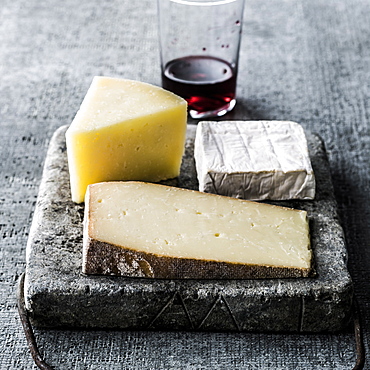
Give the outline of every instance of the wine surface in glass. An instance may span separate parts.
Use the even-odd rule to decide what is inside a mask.
[[[236,74],[231,65],[224,60],[208,56],[190,56],[170,61],[165,67],[162,76],[162,86],[187,100],[190,113],[194,118],[221,115],[232,109],[235,104]]]

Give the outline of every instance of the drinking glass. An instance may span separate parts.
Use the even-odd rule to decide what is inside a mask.
[[[191,117],[196,119],[221,116],[232,110],[236,102],[236,87],[244,5],[244,0],[158,0],[158,12],[162,81],[162,86],[187,100]]]

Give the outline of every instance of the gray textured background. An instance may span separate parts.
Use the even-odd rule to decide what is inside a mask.
[[[37,369],[30,356],[16,310],[16,281],[25,268],[25,248],[35,204],[48,142],[55,129],[71,121],[94,75],[121,76],[160,85],[155,0],[72,1],[0,0],[0,148],[1,153],[0,202],[1,259],[0,280],[0,320],[2,328],[0,335],[0,369]],[[283,119],[299,121],[305,128],[320,134],[326,142],[336,194],[349,249],[349,268],[355,283],[355,288],[365,329],[365,347],[369,353],[370,325],[368,314],[370,301],[370,183],[370,134],[369,130],[370,99],[370,0],[246,0],[237,107],[226,119]],[[59,369],[351,369],[355,361],[353,333],[304,335],[138,332],[74,331],[36,330],[36,336],[46,360]]]

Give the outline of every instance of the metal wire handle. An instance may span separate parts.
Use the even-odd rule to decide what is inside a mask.
[[[18,282],[17,297],[17,302],[18,310],[20,318],[25,334],[28,346],[30,350],[33,359],[35,363],[40,369],[45,370],[52,370],[53,368],[44,361],[39,352],[37,344],[29,318],[28,313],[25,307],[24,292],[24,282],[25,272],[20,277]]]
[[[54,370],[51,366],[47,364],[40,354],[30,321],[28,315],[28,313],[25,307],[24,294],[24,281],[25,273],[23,273],[18,280],[17,299],[18,310],[20,318],[25,334],[28,346],[35,364],[42,370]],[[356,299],[354,299],[353,314],[353,323],[356,347],[356,363],[352,370],[361,370],[364,368],[365,360],[365,350],[363,340],[363,335],[359,311],[358,303]]]

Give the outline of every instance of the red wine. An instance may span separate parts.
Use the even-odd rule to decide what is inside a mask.
[[[216,113],[224,110],[228,111],[233,107],[235,103],[236,73],[229,63],[217,58],[205,56],[189,56],[171,61],[166,65],[162,74],[162,86],[187,100],[190,112],[195,111],[199,117],[205,116],[210,112]]]

